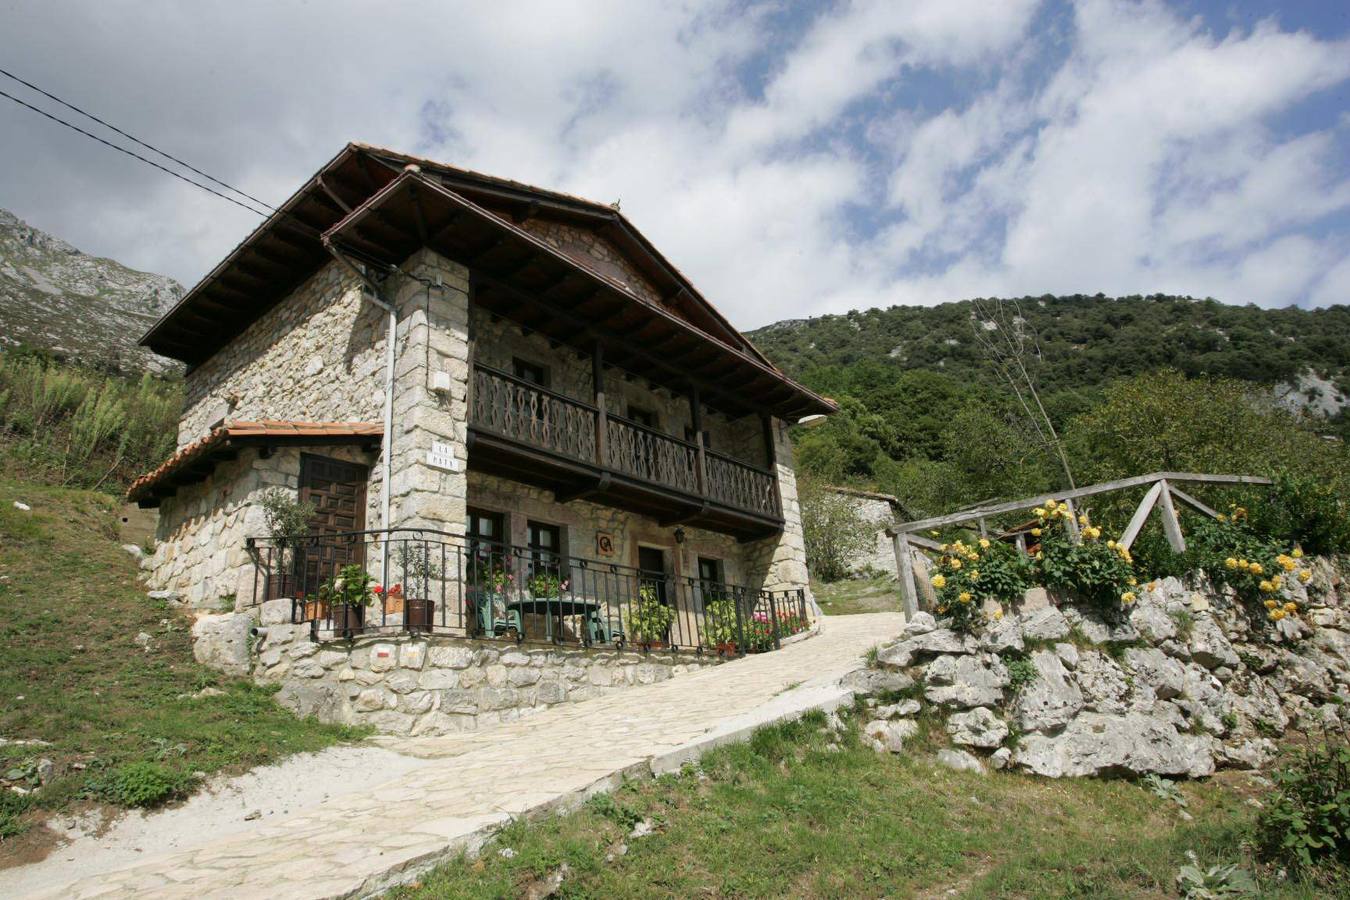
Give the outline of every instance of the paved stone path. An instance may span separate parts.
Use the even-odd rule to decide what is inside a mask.
[[[839,678],[862,665],[866,649],[898,634],[904,621],[898,612],[826,618],[819,634],[772,653],[755,656],[604,697],[558,706],[491,730],[436,738],[380,740],[392,750],[438,760],[436,764],[381,783],[379,772],[370,773],[371,789],[343,796],[303,812],[221,840],[203,834],[200,846],[144,861],[131,867],[81,878],[40,896],[73,898],[114,897],[232,898],[329,898],[365,896],[402,881],[467,848],[476,849],[510,819],[573,807],[591,794],[616,787],[625,776],[670,771],[717,744],[741,738],[760,725],[849,701],[850,693],[837,685]]]

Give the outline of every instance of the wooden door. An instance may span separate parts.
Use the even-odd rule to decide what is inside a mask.
[[[310,521],[310,539],[296,556],[303,593],[313,593],[343,566],[350,563],[364,564],[365,537],[352,533],[363,531],[365,522],[366,488],[369,471],[366,466],[312,454],[301,454],[300,501],[314,503],[315,512]]]

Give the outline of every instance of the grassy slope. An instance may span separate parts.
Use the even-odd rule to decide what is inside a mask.
[[[1245,803],[1247,776],[1181,785],[1195,821],[1185,822],[1181,808],[1134,783],[1085,779],[1053,781],[1006,773],[972,774],[941,768],[923,748],[900,756],[881,756],[860,744],[855,730],[846,731],[838,752],[827,752],[822,716],[814,714],[801,722],[760,731],[749,744],[723,748],[704,758],[700,770],[626,785],[612,797],[598,798],[576,813],[535,823],[514,823],[475,860],[464,859],[441,867],[417,885],[394,894],[403,899],[521,896],[565,862],[569,867],[561,895],[596,897],[790,896],[1021,897],[1176,897],[1174,878],[1192,849],[1206,867],[1220,861],[1251,865],[1242,843],[1255,811]],[[1266,881],[1262,897],[1325,897],[1325,889]],[[633,822],[653,818],[659,830],[653,836],[628,839]]]
[[[825,615],[841,615],[900,610],[900,600],[898,583],[889,577],[880,576],[871,578],[845,579],[833,582],[812,581],[812,592]]]
[[[115,501],[107,495],[0,481],[0,728],[0,737],[49,741],[51,746],[0,745],[0,771],[24,767],[45,756],[56,764],[56,778],[27,799],[0,787],[0,836],[49,809],[83,798],[117,801],[116,774],[128,763],[155,762],[174,793],[189,791],[199,772],[240,771],[294,752],[321,748],[353,735],[348,729],[299,720],[275,704],[267,690],[203,667],[192,659],[188,619],[145,596],[134,559],[116,544]],[[190,694],[208,686],[221,689],[224,695],[195,698]],[[151,636],[148,652],[135,642],[141,631]],[[15,499],[32,505],[31,513],[14,508]]]

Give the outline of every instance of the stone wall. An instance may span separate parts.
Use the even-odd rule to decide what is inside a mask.
[[[617,692],[631,686],[652,683],[720,662],[716,656],[576,650],[436,636],[415,638],[410,636],[360,638],[351,643],[316,644],[309,640],[309,627],[286,624],[290,609],[289,601],[273,601],[260,611],[267,632],[250,650],[249,665],[257,681],[281,684],[277,697],[281,704],[304,716],[313,715],[325,721],[370,726],[386,734],[432,735],[472,730],[515,719],[551,706]]]
[[[293,293],[257,319],[242,334],[185,376],[185,404],[177,438],[180,448],[208,434],[212,425],[222,420],[290,419],[313,421],[382,421],[386,326],[383,312],[361,298],[358,279],[335,261],[322,268]]]
[[[1274,740],[1292,729],[1308,733],[1350,721],[1345,705],[1350,699],[1350,588],[1329,560],[1308,560],[1313,575],[1307,587],[1289,578],[1283,602],[1296,603],[1300,613],[1271,624],[1263,615],[1253,620],[1231,593],[1213,590],[1203,579],[1189,586],[1171,577],[1139,590],[1138,602],[1119,620],[1109,622],[1069,605],[1048,605],[1043,591],[1030,592],[1021,613],[1009,613],[973,635],[957,634],[922,612],[909,623],[902,639],[878,652],[878,670],[867,674],[870,687],[911,694],[903,703],[877,708],[865,730],[879,749],[901,752],[906,737],[918,730],[911,716],[925,709],[942,718],[953,743],[988,758],[993,767],[1011,766],[1044,776],[1127,775],[1207,776],[1220,767],[1256,768],[1265,765],[1277,750]],[[985,763],[973,757],[965,763],[982,767]]]
[[[801,588],[807,590],[808,602],[814,607],[814,600],[810,592],[800,506],[796,481],[792,448],[785,423],[777,419],[772,419],[771,430],[775,445],[776,470],[784,527],[780,534],[751,544],[752,558],[751,569],[762,574],[762,583],[750,582],[749,587],[774,591]]]
[[[895,501],[883,495],[845,489],[834,488],[835,493],[852,506],[863,519],[872,524],[875,529],[872,543],[850,561],[852,573],[861,575],[878,572],[894,578],[898,576],[892,536],[885,532],[885,527],[897,521]]]
[[[173,592],[180,601],[195,608],[241,607],[254,603],[255,565],[246,548],[246,538],[267,533],[260,504],[262,494],[276,488],[297,492],[302,452],[301,448],[281,448],[265,459],[253,448],[243,450],[235,460],[221,463],[205,481],[183,487],[161,503],[155,550],[143,561],[151,588]],[[376,455],[348,447],[326,447],[315,450],[326,456],[372,466]],[[376,494],[367,492],[367,520],[379,517],[374,509]]]

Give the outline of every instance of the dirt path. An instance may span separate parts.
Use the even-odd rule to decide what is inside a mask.
[[[861,666],[867,649],[900,633],[904,617],[891,613],[827,618],[820,634],[775,651],[611,695],[559,706],[491,730],[436,738],[380,740],[380,749],[330,750],[321,755],[363,752],[389,755],[333,762],[345,777],[322,776],[328,796],[316,796],[312,787],[292,802],[281,801],[283,785],[312,781],[327,766],[298,758],[259,775],[266,784],[202,799],[195,813],[192,804],[124,824],[124,838],[80,839],[40,864],[6,871],[6,895],[74,898],[117,897],[245,898],[250,897],[326,898],[364,895],[409,878],[438,861],[480,844],[509,819],[562,807],[617,784],[625,774],[670,770],[718,743],[745,738],[756,726],[847,701],[850,695],[836,684],[841,676]],[[255,809],[274,814],[245,822],[242,816]]]

